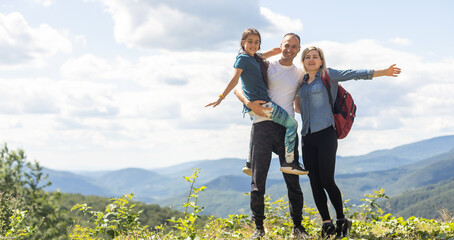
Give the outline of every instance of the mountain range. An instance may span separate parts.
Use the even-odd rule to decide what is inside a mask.
[[[445,208],[453,212],[454,208],[454,190],[441,191],[454,185],[454,135],[434,138],[400,146],[392,149],[375,151],[365,155],[348,157],[337,156],[336,175],[336,181],[344,195],[343,199],[350,199],[350,204],[358,204],[365,194],[383,187],[391,198],[387,203],[390,207],[389,211],[404,216],[409,216],[417,214],[422,217],[436,217],[438,209]],[[230,214],[250,214],[248,193],[250,189],[250,178],[242,173],[241,169],[244,164],[245,159],[226,158],[224,159],[194,161],[164,168],[152,169],[129,168],[112,171],[79,172],[59,171],[45,168],[52,183],[46,190],[51,191],[59,190],[65,193],[80,193],[86,195],[95,195],[111,197],[117,197],[127,193],[135,193],[135,200],[150,203],[157,203],[163,206],[179,206],[186,201],[190,186],[183,177],[192,175],[193,169],[198,168],[200,172],[196,182],[197,186],[207,186],[206,191],[199,193],[198,205],[205,206],[204,213],[226,218]],[[286,187],[279,169],[278,159],[273,159],[267,181],[267,192],[273,200],[286,195]],[[314,206],[307,176],[301,176],[300,180],[305,198],[305,204],[313,208]]]

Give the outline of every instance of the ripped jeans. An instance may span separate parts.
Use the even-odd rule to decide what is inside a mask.
[[[267,116],[268,120],[270,120],[283,126],[286,128],[285,141],[284,139],[285,145],[285,161],[288,163],[292,163],[294,159],[294,148],[296,140],[298,124],[296,120],[287,113],[283,108],[271,101],[260,105],[267,108],[273,108],[270,110],[264,110],[264,112]],[[252,150],[251,148],[252,136],[251,137],[249,149],[249,154],[247,162],[251,162],[251,158]]]

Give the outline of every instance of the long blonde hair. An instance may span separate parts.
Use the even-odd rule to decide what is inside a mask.
[[[314,46],[311,46],[303,50],[301,60],[305,73],[307,73],[307,70],[305,66],[304,65],[304,60],[309,51],[316,50],[319,54],[321,61],[322,59],[322,64],[320,67],[319,71],[322,77],[324,77],[325,74],[328,74],[328,72],[327,68],[324,54],[322,49]]]

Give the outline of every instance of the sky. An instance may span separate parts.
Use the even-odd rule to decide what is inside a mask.
[[[398,78],[382,77],[367,81],[350,81],[342,84],[353,96],[358,108],[356,120],[348,137],[339,141],[338,155],[345,156],[359,155],[439,136],[454,134],[454,36],[453,17],[454,1],[444,0],[422,1],[418,0],[382,1],[338,0],[315,1],[295,0],[284,1],[264,0],[198,0],[188,1],[166,0],[2,0],[0,4],[0,141],[13,150],[22,148],[30,160],[52,169],[77,171],[112,170],[130,167],[150,169],[170,166],[190,161],[230,158],[247,158],[251,119],[242,116],[242,105],[232,93],[216,108],[204,108],[206,104],[216,100],[227,84],[233,73],[233,63],[238,52],[241,35],[244,29],[254,27],[262,33],[262,50],[278,47],[285,33],[294,32],[301,36],[303,48],[314,45],[323,48],[328,66],[337,69],[383,69],[394,63],[403,70]],[[301,68],[300,53],[293,63]],[[301,123],[298,113],[296,119]]]

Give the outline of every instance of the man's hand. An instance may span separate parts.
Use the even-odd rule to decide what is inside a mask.
[[[245,105],[253,111],[256,115],[264,117],[269,117],[265,112],[266,110],[271,111],[272,109],[273,108],[268,108],[260,105],[267,102],[262,100],[257,100],[255,101],[251,101],[253,102],[247,101],[247,103]]]

